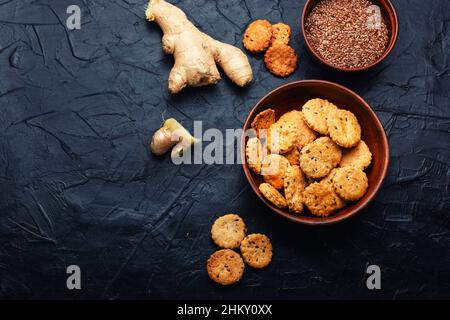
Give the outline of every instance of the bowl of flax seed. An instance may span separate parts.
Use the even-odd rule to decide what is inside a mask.
[[[398,19],[396,11],[390,0],[308,0],[303,10],[302,17],[302,31],[307,49],[315,58],[333,69],[352,72],[370,69],[385,59],[392,50],[396,42],[398,34]]]

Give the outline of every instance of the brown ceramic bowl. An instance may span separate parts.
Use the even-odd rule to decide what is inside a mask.
[[[320,225],[336,223],[346,219],[356,214],[366,207],[376,194],[385,178],[389,161],[389,149],[387,137],[380,121],[369,105],[358,95],[352,91],[338,84],[319,80],[305,80],[290,83],[277,88],[266,95],[259,101],[249,114],[243,127],[244,133],[251,128],[251,124],[255,116],[260,112],[266,109],[271,108],[275,110],[277,119],[283,114],[294,109],[300,109],[307,100],[314,98],[321,98],[326,99],[336,104],[339,108],[346,109],[354,113],[359,121],[362,128],[362,138],[366,143],[373,154],[372,163],[366,171],[369,182],[369,187],[365,196],[358,201],[349,203],[345,208],[327,217],[319,217],[311,215],[307,210],[300,215],[294,215],[271,204],[260,192],[258,188],[259,184],[263,182],[262,176],[253,173],[247,166],[245,152],[245,147],[248,137],[243,135],[241,141],[241,158],[245,175],[253,190],[264,203],[277,214],[296,222],[311,225]]]
[[[308,51],[318,60],[329,67],[336,70],[348,72],[355,72],[367,70],[382,62],[391,52],[394,47],[397,40],[399,27],[397,14],[395,8],[390,0],[370,0],[376,5],[380,6],[382,14],[385,18],[387,22],[389,30],[389,42],[384,53],[373,63],[364,67],[356,68],[345,68],[336,66],[328,62],[315,52],[308,40],[305,33],[305,26],[307,18],[313,9],[321,0],[308,0],[305,5],[302,14],[301,24],[303,37]]]

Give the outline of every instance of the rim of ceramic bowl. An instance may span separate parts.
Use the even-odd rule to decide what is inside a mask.
[[[308,38],[306,37],[305,26],[307,17],[310,12],[307,13],[308,9],[313,5],[312,2],[317,0],[307,0],[302,11],[301,24],[302,33],[307,50],[319,61],[330,68],[336,70],[344,72],[359,72],[368,70],[374,67],[383,61],[389,56],[396,44],[398,37],[399,28],[399,24],[397,12],[395,7],[390,0],[377,0],[380,1],[384,1],[388,9],[389,20],[390,28],[391,35],[389,39],[389,44],[384,53],[375,61],[367,66],[355,68],[348,68],[336,66],[330,63],[323,58],[317,53],[315,51],[310,44]],[[392,18],[391,16],[389,13],[392,13]]]
[[[270,96],[281,90],[299,85],[318,84],[335,87],[347,93],[357,100],[368,112],[378,130],[381,132],[381,142],[385,151],[384,160],[385,164],[380,173],[372,193],[367,197],[356,202],[357,206],[344,215],[333,214],[333,215],[326,217],[296,216],[278,208],[269,202],[260,192],[257,185],[252,180],[252,175],[246,161],[245,149],[247,137],[244,133],[241,137],[240,146],[241,161],[244,173],[248,182],[253,190],[263,203],[271,209],[275,213],[297,223],[316,226],[336,224],[356,215],[369,205],[378,193],[386,177],[389,164],[390,153],[389,148],[389,143],[383,126],[377,115],[363,98],[350,89],[336,83],[323,80],[318,80],[312,79],[310,80],[301,80],[292,82],[278,87],[265,94],[255,105],[249,113],[243,127],[243,133],[251,127],[251,123],[254,117],[264,104],[266,99]]]

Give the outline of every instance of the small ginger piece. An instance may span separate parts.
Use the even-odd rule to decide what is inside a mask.
[[[220,42],[197,29],[187,18],[185,13],[180,9],[173,5],[163,0],[150,0],[146,12],[146,16],[149,21],[155,21],[160,27],[164,34],[162,41],[163,51],[168,54],[173,54],[175,62],[169,76],[169,90],[173,93],[178,93],[187,85],[195,87],[213,84],[217,83],[221,78],[216,63],[220,65],[223,70],[230,79],[239,86],[244,86],[251,82],[253,76],[251,67],[247,57],[240,49],[234,46]]]
[[[150,148],[151,148],[152,153],[159,156],[165,154],[169,149],[173,147],[171,154],[172,159],[174,159],[182,156],[183,154],[192,144],[197,143],[197,139],[192,136],[176,119],[170,118],[165,121],[162,127],[155,132],[152,138],[151,144]]]

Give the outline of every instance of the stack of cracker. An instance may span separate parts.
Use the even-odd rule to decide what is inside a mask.
[[[244,34],[243,40],[243,44],[246,49],[253,53],[260,53],[265,52],[264,61],[267,68],[272,74],[281,77],[286,77],[293,73],[296,70],[298,58],[293,48],[289,46],[291,31],[291,29],[289,25],[282,23],[271,25],[269,21],[265,20],[254,20],[247,28]]]

